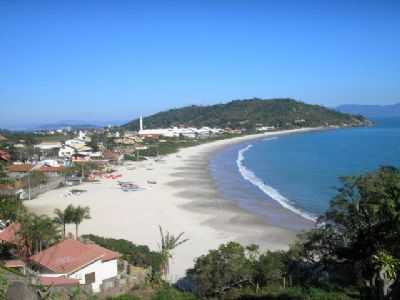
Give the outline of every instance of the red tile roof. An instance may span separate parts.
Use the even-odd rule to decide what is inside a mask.
[[[4,150],[1,150],[0,148],[0,159],[4,160],[5,161],[10,161],[11,159],[11,155],[8,151]]]
[[[79,281],[78,279],[74,279],[62,277],[52,277],[40,276],[39,279],[41,283],[45,286],[62,286],[79,285]]]
[[[13,244],[19,244],[20,242],[17,235],[21,228],[21,224],[17,223],[13,223],[0,232],[0,241],[1,241]]]
[[[56,273],[71,273],[91,263],[100,259],[106,261],[119,258],[121,255],[118,253],[104,248],[94,244],[86,244],[77,240],[67,239],[43,251],[36,254],[30,258],[31,261],[40,265]]]
[[[8,169],[9,172],[28,172],[32,170],[33,166],[30,164],[13,164],[9,166]]]
[[[121,255],[121,254],[108,249],[102,247],[96,244],[87,244],[87,247],[93,251],[96,251],[100,253],[100,252],[104,254],[103,258],[102,256],[102,261],[104,262],[119,258]]]
[[[46,172],[61,172],[65,170],[65,167],[64,166],[60,166],[56,167],[44,165],[45,166],[40,167],[39,170],[39,171]]]
[[[8,167],[8,171],[11,172],[28,172],[32,170],[36,170],[44,172],[61,172],[65,170],[65,168],[64,166],[60,166],[56,167],[45,165],[38,167],[40,168],[34,169],[32,164],[13,164]]]

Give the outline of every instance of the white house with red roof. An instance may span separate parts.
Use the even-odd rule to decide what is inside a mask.
[[[71,239],[67,239],[59,243],[30,257],[30,262],[33,268],[41,274],[40,278],[43,283],[47,285],[90,284],[92,288],[93,292],[99,292],[101,284],[105,280],[117,277],[118,273],[118,259],[121,255],[118,253],[107,249],[92,243],[84,243],[80,241]]]

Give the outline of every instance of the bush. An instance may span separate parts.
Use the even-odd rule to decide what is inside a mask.
[[[285,289],[277,287],[272,287],[263,289],[257,293],[248,291],[247,293],[242,291],[236,291],[239,296],[235,296],[231,294],[224,299],[237,300],[350,300],[359,299],[358,295],[350,295],[344,292],[338,291],[327,291],[320,289],[314,288],[294,287]]]
[[[122,295],[120,296],[111,298],[107,298],[107,300],[141,300],[137,297],[132,295]]]
[[[165,285],[153,296],[151,300],[197,300],[198,298],[193,295],[193,294],[185,292],[180,291],[174,288],[167,285]]]
[[[84,235],[83,238],[86,238],[105,248],[116,251],[122,254],[124,259],[128,261],[132,265],[140,267],[152,267],[153,272],[158,272],[160,269],[161,259],[161,255],[157,252],[152,251],[146,246],[141,245],[137,245],[127,240],[121,239],[105,238],[98,236],[90,234],[91,235]]]

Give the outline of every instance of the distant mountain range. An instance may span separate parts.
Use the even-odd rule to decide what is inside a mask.
[[[18,126],[1,126],[5,129],[13,131],[26,131],[49,130],[55,130],[67,128],[69,127],[73,129],[82,129],[97,128],[101,128],[105,127],[109,125],[115,126],[119,126],[126,123],[127,121],[116,120],[112,121],[93,121],[87,122],[89,121],[71,120],[65,120],[57,122],[44,124],[21,124]]]
[[[224,128],[228,127],[237,129],[238,128],[254,129],[258,126],[273,126],[277,128],[306,127],[312,127],[332,125],[358,125],[367,124],[368,122],[364,117],[358,117],[344,113],[318,105],[312,105],[291,99],[266,99],[252,98],[254,99],[235,100],[228,103],[204,106],[198,106],[196,105],[173,109],[157,113],[148,117],[144,118],[144,127],[148,129],[155,128],[165,128],[180,125],[199,127],[206,126]],[[140,122],[136,119],[123,126],[129,129],[137,130]]]
[[[55,130],[69,128],[67,127],[74,129],[81,129],[96,128],[103,127],[99,125],[82,122],[76,121],[63,121],[59,122],[40,125],[35,127],[34,130]]]
[[[396,117],[400,117],[400,103],[396,104],[390,105],[351,105],[353,104],[346,105],[342,105],[336,108],[339,111],[344,113],[357,114],[362,115],[368,118],[373,118]]]

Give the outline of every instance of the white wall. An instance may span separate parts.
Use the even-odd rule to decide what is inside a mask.
[[[102,284],[103,280],[115,277],[118,275],[118,268],[117,261],[115,258],[114,260],[103,262],[99,260],[83,268],[76,272],[69,275],[68,277],[71,278],[78,279],[80,282],[80,284],[85,284],[85,275],[90,273],[95,272],[95,281],[92,285],[93,292],[100,292],[100,285]]]

